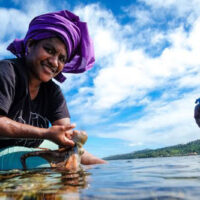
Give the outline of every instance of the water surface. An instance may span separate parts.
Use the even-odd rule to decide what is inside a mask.
[[[52,199],[69,199],[71,200],[84,199],[88,200],[99,199],[127,200],[136,199],[148,200],[153,199],[157,200],[160,199],[181,199],[200,199],[200,156],[188,156],[186,157],[177,157],[155,158],[142,159],[109,161],[109,163],[105,165],[97,165],[86,167],[81,171],[77,173],[70,173],[65,171],[48,169],[42,169],[27,171],[18,171],[0,172],[0,199]]]

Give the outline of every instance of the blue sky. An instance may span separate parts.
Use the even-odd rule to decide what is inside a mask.
[[[200,95],[200,44],[199,40],[200,34],[200,0],[154,0],[96,1],[92,0],[84,1],[65,1],[61,0],[53,1],[37,0],[33,1],[23,0],[0,0],[0,59],[14,57],[6,49],[7,45],[15,38],[24,38],[29,22],[34,16],[51,11],[57,11],[63,9],[68,9],[80,16],[81,20],[88,22],[88,26],[95,45],[96,62],[94,68],[85,73],[77,75],[67,74],[67,81],[61,86],[66,98],[71,115],[72,122],[77,123],[77,129],[85,129],[90,137],[85,148],[96,156],[102,157],[117,154],[126,153],[148,148],[156,148],[188,142],[200,138],[200,131],[193,119],[194,102]]]

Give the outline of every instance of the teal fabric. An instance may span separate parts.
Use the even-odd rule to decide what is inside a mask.
[[[12,147],[0,149],[0,170],[9,170],[18,169],[22,169],[22,165],[20,159],[23,154],[33,151],[37,151],[41,149],[38,149],[25,147],[15,146],[17,147]],[[26,161],[27,169],[31,169],[45,167],[50,167],[50,164],[44,159],[40,157],[30,157],[26,159]]]

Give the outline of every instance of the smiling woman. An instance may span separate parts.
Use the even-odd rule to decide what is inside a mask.
[[[57,75],[63,70],[64,66],[67,61],[67,54],[65,44],[58,38],[48,38],[50,39],[45,39],[38,42],[35,42],[31,40],[27,45],[27,51],[26,62],[27,64],[30,68],[29,75],[31,80],[34,80],[34,82],[37,82],[36,80],[38,80],[38,84],[42,82],[47,82],[51,79],[55,77]]]
[[[30,24],[27,34],[23,40],[16,40],[9,45],[8,49],[19,58],[0,61],[0,138],[0,149],[3,155],[0,155],[0,169],[22,168],[16,162],[9,166],[6,164],[11,162],[11,154],[13,159],[19,159],[22,154],[34,150],[30,149],[22,149],[21,146],[30,148],[39,146],[45,138],[61,146],[64,146],[69,148],[75,145],[73,139],[75,125],[70,123],[70,118],[65,99],[60,88],[52,79],[53,78],[63,83],[65,78],[61,72],[81,73],[91,68],[94,63],[94,57],[93,46],[87,30],[87,25],[79,20],[79,17],[70,12],[65,10],[65,11],[44,14],[33,19]],[[104,163],[102,159],[97,158],[85,151],[81,158],[82,164],[89,164]],[[52,126],[48,127],[51,122]],[[20,146],[20,148],[13,148]]]

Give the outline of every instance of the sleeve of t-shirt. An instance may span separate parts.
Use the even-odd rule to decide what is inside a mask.
[[[64,118],[70,118],[70,115],[68,110],[66,101],[62,92],[59,86],[54,83],[54,84],[51,85],[51,89],[49,94],[50,94],[49,98],[50,102],[48,112],[48,118],[52,124],[54,122],[57,120]]]
[[[15,75],[13,66],[9,61],[3,60],[4,61],[0,61],[0,113],[3,114],[8,114],[9,110],[14,98],[15,92]]]

